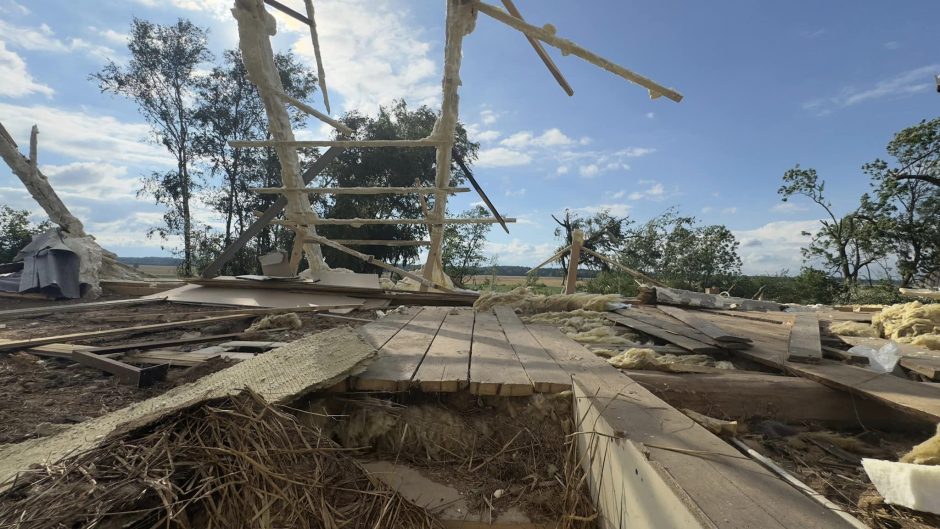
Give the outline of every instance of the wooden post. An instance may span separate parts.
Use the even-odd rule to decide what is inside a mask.
[[[581,249],[583,244],[583,230],[577,229],[572,232],[572,241],[569,259],[565,289],[565,294],[574,294],[577,280],[577,271],[580,260]]]

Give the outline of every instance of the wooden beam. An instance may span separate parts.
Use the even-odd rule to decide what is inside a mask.
[[[417,140],[292,140],[288,141],[272,140],[261,140],[253,141],[241,140],[227,142],[231,147],[237,148],[289,147],[298,148],[325,147],[339,147],[344,149],[353,148],[433,148],[450,145],[451,141],[425,138]]]
[[[40,307],[33,307],[0,311],[0,321],[28,317],[34,317],[42,315],[90,311],[151,304],[163,302],[167,298],[152,298],[148,299],[131,299],[84,303],[68,304],[59,304]]]
[[[610,320],[633,329],[666,341],[696,354],[705,354],[712,355],[723,351],[722,349],[699,339],[692,338],[685,333],[680,333],[675,327],[666,328],[659,322],[640,320],[643,316],[633,311],[624,311],[631,315],[616,313],[606,313],[606,317]]]
[[[136,342],[114,345],[85,348],[81,349],[86,352],[98,354],[136,350],[158,349],[164,347],[197,343],[200,344],[226,340],[243,336],[244,333],[232,333],[185,338],[179,338],[163,340]]]
[[[612,62],[568,40],[556,37],[553,28],[533,26],[509,14],[495,6],[477,0],[474,5],[479,11],[527,35],[559,49],[563,55],[572,54],[586,61],[625,79],[648,89],[652,98],[663,96],[676,102],[681,101],[683,96],[675,90],[666,87],[648,78]]]
[[[797,312],[790,332],[788,344],[788,361],[794,362],[817,363],[822,360],[822,354],[818,314],[811,312]]]
[[[584,239],[582,230],[577,229],[572,232],[572,243],[570,247],[570,253],[568,263],[568,267],[564,294],[574,294],[576,290],[577,275],[578,267],[580,263],[580,255]]]
[[[204,325],[210,323],[226,321],[242,320],[255,317],[253,314],[236,314],[185,321],[161,323],[129,327],[100,330],[37,338],[0,341],[0,351],[9,351],[29,348],[35,346],[63,342],[69,342],[125,334],[131,334]]]
[[[317,68],[317,79],[323,98],[326,111],[330,114],[330,102],[325,78],[326,76],[321,53],[315,17],[315,9],[312,0],[304,0],[305,7],[309,21],[309,27]]]
[[[312,187],[294,188],[272,187],[274,188],[252,188],[250,190],[260,194],[283,194],[291,192],[314,194],[349,195],[403,194],[401,195],[414,194],[430,194],[439,190],[433,187]],[[460,187],[455,188],[449,187],[444,190],[448,193],[465,193],[470,191],[470,188]]]
[[[353,130],[341,122],[332,118],[328,115],[322,113],[303,102],[283,92],[276,94],[293,106],[306,113],[333,127],[342,134],[347,136],[353,134]]]
[[[694,328],[713,339],[719,342],[727,342],[750,343],[749,339],[733,334],[721,327],[709,321],[699,317],[693,312],[687,311],[678,307],[663,305],[656,307],[661,311],[681,321]]]
[[[588,248],[582,248],[585,252],[605,262],[610,265],[623,271],[630,275],[636,279],[643,281],[648,284],[659,287],[664,285],[663,283],[643,273],[622,264]]]
[[[310,25],[311,23],[310,19],[303,15],[297,12],[276,0],[264,0],[264,4],[265,3],[283,13],[305,24],[306,25]]]
[[[228,246],[219,257],[203,270],[201,274],[202,278],[210,278],[219,275],[223,266],[228,262],[253,238],[283,211],[287,204],[286,196],[280,196],[274,203],[263,212],[261,216],[240,234],[239,238]],[[305,185],[309,183],[333,161],[344,149],[337,147],[333,147],[324,152],[302,175],[302,179]]]
[[[528,35],[524,35],[555,79],[568,96],[573,96],[574,92],[572,88],[541,44],[538,40]],[[501,0],[509,14],[521,20],[524,20],[520,12],[514,4],[512,0]]]
[[[550,263],[559,260],[561,256],[568,252],[572,246],[569,245],[564,248],[553,255],[538,265],[528,270],[528,273],[538,270]]]
[[[334,242],[348,246],[428,246],[431,242],[427,240],[365,240],[337,239],[333,239]]]
[[[139,368],[117,360],[85,351],[77,350],[72,352],[71,359],[80,364],[113,374],[120,383],[140,387],[144,387],[165,379],[169,366],[165,364],[144,368]]]
[[[437,283],[384,262],[370,255],[359,252],[336,242],[320,236],[308,236],[309,239],[322,245],[328,246],[342,252],[362,260],[370,264],[412,279],[416,281],[420,284],[446,292],[451,292],[453,290]]]
[[[455,148],[452,151],[452,157],[461,169],[472,186],[486,205],[489,210],[498,221],[506,233],[509,234],[509,230],[503,218],[477,181],[472,172],[466,164]]]

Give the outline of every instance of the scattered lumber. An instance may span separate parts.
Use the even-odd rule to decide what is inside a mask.
[[[750,339],[735,335],[715,324],[699,317],[693,313],[678,307],[663,305],[658,307],[659,310],[683,322],[715,340],[719,342],[742,343],[749,343]]]
[[[827,359],[842,361],[849,364],[864,366],[869,365],[870,361],[868,357],[854,354],[848,352],[837,348],[826,346],[822,346],[822,356]]]
[[[121,383],[138,387],[144,387],[165,379],[169,366],[164,364],[143,368],[136,367],[118,360],[98,355],[87,351],[77,350],[72,352],[71,359],[79,364],[98,369],[111,374]]]
[[[940,381],[940,358],[936,357],[928,357],[920,356],[916,357],[908,356],[903,356],[899,361],[900,365],[904,368],[920,375],[932,381]]]
[[[623,309],[613,313],[607,313],[606,317],[614,322],[666,341],[696,354],[712,354],[721,353],[722,349],[690,335],[677,325],[673,326],[667,325],[660,321],[649,319],[635,310]]]
[[[184,327],[189,327],[225,321],[241,320],[256,317],[252,314],[237,314],[233,315],[220,316],[177,322],[162,323],[110,329],[36,338],[0,341],[0,352],[31,348],[38,345],[43,345],[61,342],[67,342],[91,339],[108,336],[142,333]]]
[[[818,363],[822,358],[822,350],[819,321],[817,314],[808,312],[800,312],[795,314],[794,323],[790,330],[788,345],[788,355],[787,360],[793,362]]]
[[[69,304],[59,304],[40,307],[35,307],[0,311],[0,321],[28,317],[32,317],[51,314],[56,314],[76,312],[80,312],[136,306],[158,303],[164,301],[166,298],[150,298],[146,299],[135,299]]]
[[[141,341],[115,345],[91,347],[83,350],[88,352],[97,354],[138,350],[158,349],[164,347],[198,343],[208,343],[241,337],[244,333],[231,333],[184,338],[150,341]]]
[[[764,373],[726,370],[722,373],[698,374],[678,374],[653,371],[623,370],[624,374],[637,382],[657,396],[676,408],[687,408],[714,418],[742,421],[757,418],[769,418],[787,423],[815,423],[834,428],[869,428],[918,432],[933,429],[934,423],[895,412],[891,407],[871,399],[855,398],[848,392],[833,388],[805,378]]]
[[[785,307],[779,303],[716,295],[671,288],[663,287],[655,287],[655,299],[658,304],[674,305],[703,308],[751,311],[782,311]]]

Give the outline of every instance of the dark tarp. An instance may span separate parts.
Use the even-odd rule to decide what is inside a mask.
[[[80,257],[63,243],[59,229],[52,229],[33,238],[31,242],[18,253],[15,260],[22,260],[24,264],[18,292],[41,292],[52,298],[81,298],[81,289],[79,278]]]

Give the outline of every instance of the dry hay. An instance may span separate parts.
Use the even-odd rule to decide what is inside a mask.
[[[507,305],[520,310],[522,314],[536,314],[546,312],[562,312],[580,309],[592,311],[607,311],[610,304],[617,303],[622,297],[617,294],[608,294],[604,295],[581,293],[570,294],[544,295],[537,294],[525,287],[520,287],[504,293],[491,291],[482,292],[474,304],[474,309],[478,311],[488,310],[498,305]]]
[[[878,329],[880,336],[902,343],[909,343],[933,349],[940,349],[940,304],[925,304],[918,301],[908,303],[889,306],[873,316],[873,325]]]
[[[73,527],[257,528],[286,527],[298,528],[379,527],[431,528],[440,526],[426,511],[411,504],[371,477],[349,453],[314,429],[305,427],[292,415],[269,405],[257,394],[247,391],[238,395],[185,410],[149,426],[114,437],[97,448],[21,474],[0,498],[0,527],[36,528]]]
[[[452,394],[430,401],[424,396],[398,396],[404,403],[369,397],[336,397],[310,402],[308,409],[314,413],[304,415],[348,448],[369,448],[369,456],[383,460],[403,462],[444,478],[452,486],[458,483],[471,485],[464,491],[472,510],[498,512],[517,506],[534,521],[548,519],[550,528],[593,528],[595,510],[584,482],[575,436],[569,435],[577,429],[572,420],[570,391],[554,395],[537,394],[530,397],[490,398],[479,399],[465,394]],[[492,496],[495,490],[505,491],[497,497]]]
[[[716,367],[715,360],[706,355],[684,355],[662,354],[647,348],[630,348],[620,354],[608,359],[608,363],[619,369],[650,370],[668,370],[667,365],[686,365],[710,367]],[[728,367],[724,364],[723,369]]]
[[[879,330],[874,326],[866,323],[854,321],[843,321],[835,323],[830,326],[830,331],[834,334],[844,336],[867,337],[879,337]]]
[[[936,434],[925,441],[913,447],[908,453],[901,457],[900,462],[927,465],[940,465],[940,425],[938,425]]]

